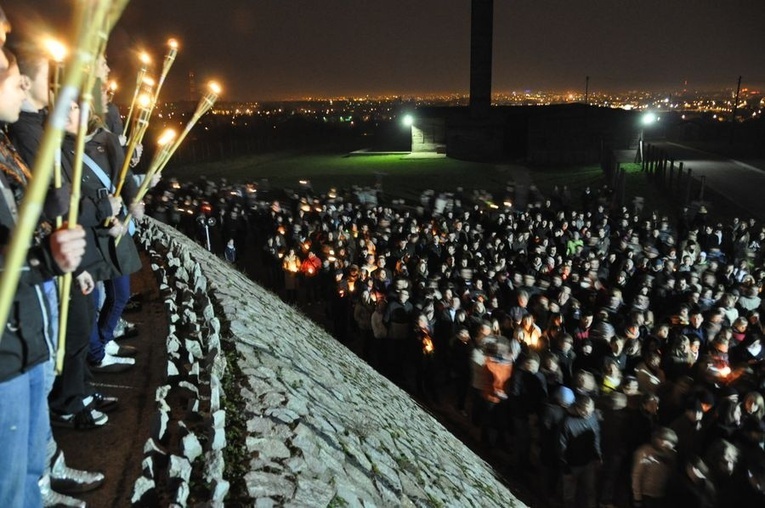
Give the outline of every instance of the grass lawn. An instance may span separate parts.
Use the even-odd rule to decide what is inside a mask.
[[[259,181],[266,178],[272,187],[292,189],[297,188],[300,180],[309,179],[315,191],[322,193],[333,187],[346,188],[354,185],[371,188],[380,180],[386,194],[417,203],[422,190],[453,191],[460,186],[466,190],[483,189],[493,192],[501,192],[509,181],[523,181],[535,184],[544,195],[551,195],[554,187],[567,185],[576,206],[579,202],[579,197],[586,186],[597,189],[605,183],[604,175],[598,165],[555,167],[525,167],[521,165],[468,162],[447,158],[407,158],[401,154],[388,155],[307,154],[292,152],[281,152],[249,156],[217,162],[170,166],[164,172],[166,177],[175,177],[182,181],[197,179],[203,175],[214,180],[225,178],[230,182]],[[642,196],[645,200],[645,211],[655,210],[674,218],[680,210],[683,196],[661,188],[642,173],[640,164],[621,164],[626,173],[625,205],[631,208],[633,196]]]
[[[230,181],[257,181],[267,178],[273,187],[296,188],[300,179],[309,179],[316,192],[325,192],[332,187],[340,188],[354,186],[373,187],[380,178],[385,192],[410,200],[416,200],[424,189],[453,190],[460,185],[468,189],[479,188],[486,189],[503,188],[511,173],[507,168],[496,165],[459,161],[447,158],[429,159],[408,159],[401,155],[372,155],[350,156],[345,155],[283,153],[252,156],[226,161],[169,168],[164,172],[166,177],[174,176],[182,180],[193,179],[205,174],[210,179],[226,178]]]

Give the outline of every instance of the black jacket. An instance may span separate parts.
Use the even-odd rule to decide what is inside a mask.
[[[29,249],[26,262],[23,266],[17,288],[0,344],[0,382],[6,381],[19,375],[49,358],[49,349],[45,337],[45,319],[47,308],[45,301],[41,297],[37,285],[54,275],[55,266],[45,241]],[[0,172],[0,188],[5,190],[0,192],[0,252],[4,252],[10,241],[15,225],[12,209],[16,206],[16,202],[10,198],[9,183],[5,176],[4,172]],[[9,167],[19,164],[16,158],[7,156],[12,147],[4,134],[0,134],[0,142],[3,146],[0,152],[0,164]],[[5,267],[5,255],[0,253],[0,266]]]
[[[571,415],[566,418],[561,425],[559,454],[563,468],[582,466],[589,464],[594,461],[602,459],[600,440],[601,436],[599,423],[594,413],[586,418]]]
[[[78,221],[86,230],[88,245],[85,256],[77,273],[86,270],[97,280],[109,279],[119,275],[133,273],[141,264],[132,239],[126,234],[116,251],[113,239],[108,236],[108,229],[103,224],[111,215],[111,208],[107,196],[111,191],[111,186],[107,187],[87,164],[83,164],[80,205]],[[117,182],[124,159],[124,154],[115,135],[100,128],[86,141],[85,152],[103,171],[113,184]],[[62,171],[66,180],[71,184],[74,158],[74,137],[66,136],[62,144]],[[137,193],[137,186],[133,178],[132,172],[128,171],[121,195],[125,203],[131,203]]]
[[[44,133],[44,126],[47,116],[45,110],[41,110],[37,112],[32,112],[22,111],[17,122],[9,125],[9,136],[17,151],[28,167],[32,168]]]

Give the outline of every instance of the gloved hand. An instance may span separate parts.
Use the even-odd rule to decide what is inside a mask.
[[[46,218],[51,219],[62,216],[68,211],[71,191],[71,185],[68,183],[62,183],[61,188],[52,188],[48,190],[43,207],[43,213]]]

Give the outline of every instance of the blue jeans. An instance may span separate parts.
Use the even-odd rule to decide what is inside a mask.
[[[59,317],[59,306],[58,289],[56,283],[52,280],[43,282],[44,293],[47,300],[49,321],[48,328],[50,334],[51,356],[45,367],[45,394],[46,400],[52,389],[56,376],[56,354],[58,343]],[[47,445],[46,460],[46,471],[55,453],[57,446],[53,437],[49,419],[45,419],[45,429]]]
[[[6,507],[35,508],[43,505],[38,482],[43,473],[46,451],[46,423],[49,417],[46,400],[45,377],[47,362],[38,365],[26,372],[10,380],[0,383],[0,451],[0,506]]]
[[[91,334],[90,343],[89,359],[96,364],[104,358],[104,348],[106,344],[114,339],[114,331],[131,295],[130,280],[130,275],[125,275],[104,281],[104,288],[105,298],[98,317],[97,325]],[[92,294],[97,306],[100,296],[98,287]]]

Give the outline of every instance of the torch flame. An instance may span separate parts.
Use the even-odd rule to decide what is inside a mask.
[[[142,82],[145,86],[152,87],[155,85],[155,80],[147,76],[142,79]]]
[[[152,101],[150,96],[147,94],[141,94],[138,99],[139,106],[143,108],[148,108],[151,104]]]
[[[215,94],[219,96],[222,90],[220,86],[217,82],[211,81],[208,85],[209,89]]]
[[[116,92],[117,88],[118,90],[118,86],[117,82],[112,80],[109,84],[109,90],[112,92]]]
[[[66,46],[62,43],[54,39],[50,39],[45,42],[46,49],[49,53],[55,62],[62,63],[67,54],[67,50]]]
[[[168,40],[168,44],[171,49],[178,49],[179,45],[179,44],[176,39],[172,38]]]
[[[144,66],[148,66],[151,62],[151,59],[147,52],[141,52],[139,56],[140,61],[141,61]]]
[[[172,129],[166,129],[158,139],[157,144],[160,146],[169,145],[176,137],[177,133]]]

